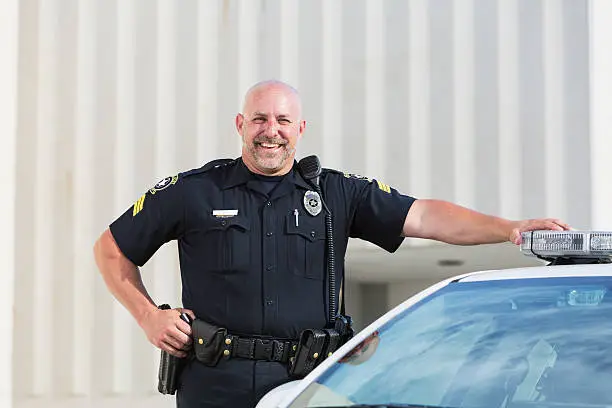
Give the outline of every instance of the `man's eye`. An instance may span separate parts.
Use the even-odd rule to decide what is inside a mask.
[[[261,117],[257,117],[259,118],[254,118],[253,121],[255,123],[261,123],[265,122],[265,118]]]
[[[280,118],[279,123],[283,124],[287,124],[291,123],[291,121],[287,119],[281,119]]]

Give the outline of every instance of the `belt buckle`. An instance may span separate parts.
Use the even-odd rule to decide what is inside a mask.
[[[264,357],[266,360],[271,361],[273,354],[273,350],[274,346],[273,344],[273,340],[263,339],[255,339],[254,356],[255,358]]]

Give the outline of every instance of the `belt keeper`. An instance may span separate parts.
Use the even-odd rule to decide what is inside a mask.
[[[251,339],[250,342],[250,346],[249,355],[251,359],[254,359],[255,355],[255,344],[256,340],[255,339]]]

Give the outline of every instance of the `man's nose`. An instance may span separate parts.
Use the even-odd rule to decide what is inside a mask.
[[[270,120],[265,123],[267,123],[266,128],[265,130],[268,135],[278,135],[279,124],[278,123],[276,120]]]

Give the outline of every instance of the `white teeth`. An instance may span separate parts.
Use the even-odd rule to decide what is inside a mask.
[[[279,146],[278,144],[265,143],[261,143],[261,146],[267,148],[275,148]]]

